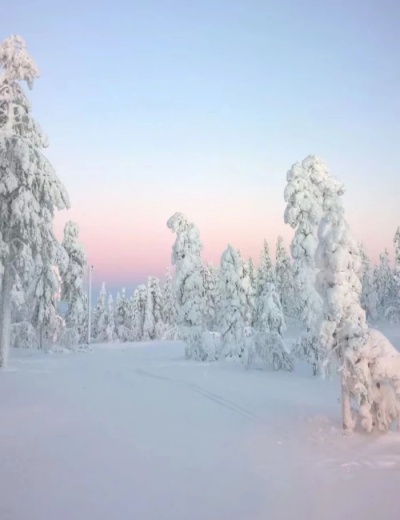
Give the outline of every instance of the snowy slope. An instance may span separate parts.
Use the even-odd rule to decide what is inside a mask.
[[[343,438],[340,428],[339,388],[336,381],[323,381],[305,374],[246,371],[234,364],[200,363],[184,361],[182,343],[160,343],[96,346],[94,352],[83,354],[18,356],[13,359],[9,371],[0,374],[0,520],[262,520],[269,519],[324,520],[348,518],[399,520],[398,491],[400,487],[400,436],[394,433],[384,436],[355,435]]]

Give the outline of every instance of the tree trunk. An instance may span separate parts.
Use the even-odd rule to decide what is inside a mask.
[[[2,282],[1,297],[0,320],[0,367],[7,367],[9,349],[10,337],[11,307],[11,266],[8,258],[6,258],[4,264],[4,270]]]
[[[352,431],[354,429],[354,425],[351,410],[351,406],[350,391],[346,384],[346,378],[342,372],[341,381],[341,391],[342,413],[343,429],[348,431]]]

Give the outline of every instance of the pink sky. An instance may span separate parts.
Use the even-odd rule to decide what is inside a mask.
[[[245,257],[252,255],[257,265],[264,238],[268,240],[273,254],[278,233],[284,237],[285,243],[288,247],[294,232],[283,221],[284,203],[282,194],[273,190],[248,187],[231,187],[221,190],[208,191],[204,188],[188,189],[184,187],[172,189],[167,187],[159,188],[135,201],[128,191],[113,189],[100,190],[83,202],[78,200],[73,209],[58,213],[55,223],[56,235],[61,239],[63,226],[68,219],[76,221],[81,228],[81,240],[87,251],[89,260],[94,266],[93,282],[97,288],[103,280],[111,288],[124,286],[129,290],[146,279],[149,274],[162,277],[169,262],[174,236],[166,226],[167,219],[176,211],[181,211],[198,226],[204,246],[204,258],[218,264],[221,255],[228,243],[241,249]],[[378,212],[350,194],[346,194],[344,202],[352,208],[347,213],[349,221],[357,238],[364,240],[372,260],[376,261],[380,252],[387,246],[392,254],[392,238],[396,229],[397,207],[389,204]]]

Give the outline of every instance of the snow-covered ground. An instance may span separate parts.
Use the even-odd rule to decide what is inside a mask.
[[[0,374],[0,520],[249,520],[282,519],[311,520],[372,519],[399,520],[398,496],[400,487],[400,434],[342,436],[338,382],[312,378],[304,367],[297,373],[271,373],[256,370],[248,371],[234,364],[200,363],[184,361],[182,344],[169,342],[96,346],[91,353],[41,355],[20,351],[12,358],[10,369]],[[400,329],[394,327],[386,332],[400,349]]]

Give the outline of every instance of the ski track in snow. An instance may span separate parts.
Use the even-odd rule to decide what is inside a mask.
[[[238,365],[213,363],[205,364],[183,361],[183,346],[175,342],[148,344],[98,345],[90,353],[23,356],[12,361],[11,370],[0,374],[0,415],[3,419],[0,423],[0,520],[77,520],[139,519],[148,520],[279,520],[339,520],[346,518],[398,520],[397,496],[400,485],[400,435],[394,432],[387,435],[344,435],[340,427],[339,387],[336,381],[322,381],[299,372],[294,374],[247,371]]]
[[[233,402],[207,390],[200,386],[199,385],[182,380],[174,380],[170,378],[153,374],[141,369],[136,369],[136,373],[140,375],[164,381],[168,382],[172,384],[177,384],[183,387],[185,387],[226,408],[242,416],[247,419],[257,419],[257,416],[250,411],[245,409]]]

